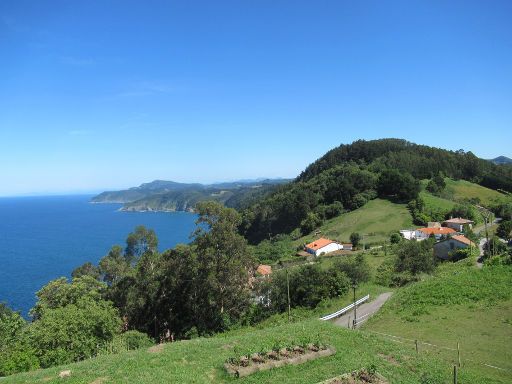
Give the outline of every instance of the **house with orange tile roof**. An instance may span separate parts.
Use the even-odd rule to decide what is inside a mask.
[[[471,230],[474,223],[474,221],[466,219],[460,218],[452,218],[448,220],[445,220],[443,223],[444,226],[454,229],[458,232],[462,232],[463,231],[465,226],[470,228]]]
[[[433,246],[434,250],[434,255],[439,258],[446,260],[450,258],[450,254],[455,251],[459,249],[464,249],[470,247],[476,247],[476,245],[469,239],[462,235],[456,235],[448,237],[447,239],[438,242]]]
[[[319,255],[331,253],[343,249],[343,245],[338,243],[335,241],[325,238],[320,238],[310,243],[305,246],[305,251],[316,256],[321,256]]]
[[[454,235],[457,233],[454,229],[446,227],[433,227],[431,228],[422,228],[416,229],[414,238],[419,241],[427,239],[432,235],[434,235],[437,241],[443,238],[443,236]]]

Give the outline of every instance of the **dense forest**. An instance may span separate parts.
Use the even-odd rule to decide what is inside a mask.
[[[279,187],[273,192],[253,204],[243,211],[244,222],[243,229],[245,237],[252,243],[283,233],[289,233],[299,228],[306,232],[317,226],[322,219],[333,217],[344,211],[356,209],[377,196],[407,202],[416,199],[420,190],[419,181],[423,179],[430,179],[440,175],[454,179],[464,179],[492,189],[512,191],[512,166],[495,164],[477,157],[472,153],[461,150],[451,151],[416,144],[400,139],[382,139],[370,141],[361,140],[335,148],[307,167],[294,182]]]

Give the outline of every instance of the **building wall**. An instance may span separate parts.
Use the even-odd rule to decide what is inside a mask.
[[[458,232],[462,232],[464,229],[464,224],[452,223],[445,223],[446,226],[455,230]],[[472,224],[467,224],[470,229],[472,229]]]
[[[454,251],[458,249],[463,249],[468,247],[469,246],[458,241],[451,239],[449,240],[444,241],[434,244],[434,255],[439,258],[444,259],[448,259],[449,255],[449,253]]]
[[[326,254],[339,250],[343,249],[342,245],[337,243],[333,242],[317,250],[315,254],[317,256],[321,255],[322,253]]]

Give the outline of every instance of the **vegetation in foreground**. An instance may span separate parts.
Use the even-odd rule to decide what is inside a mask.
[[[210,338],[203,338],[166,344],[159,347],[100,357],[82,362],[13,376],[4,379],[5,384],[30,383],[55,383],[63,381],[57,377],[61,370],[71,370],[71,376],[65,380],[69,383],[90,383],[94,381],[104,383],[144,383],[167,382],[192,383],[276,383],[274,382],[305,384],[315,383],[363,368],[374,368],[392,383],[436,383],[449,382],[453,366],[440,360],[428,353],[416,355],[413,349],[382,339],[374,335],[346,330],[319,320],[313,320],[259,330],[248,329],[235,335],[220,335]],[[291,343],[307,334],[319,338],[326,344],[333,346],[338,351],[335,355],[308,362],[297,366],[287,366],[238,379],[228,376],[223,367],[225,361],[239,351],[246,353],[255,353],[265,350],[271,350],[275,343]],[[483,376],[462,370],[460,374],[460,383],[483,383]]]

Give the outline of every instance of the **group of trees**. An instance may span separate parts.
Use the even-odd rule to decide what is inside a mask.
[[[0,375],[5,375],[21,371],[82,360],[97,355],[101,349],[121,335],[121,318],[112,303],[104,298],[107,285],[89,276],[75,277],[70,283],[66,278],[55,279],[37,292],[38,302],[31,311],[32,321],[27,323],[19,314],[2,307],[0,318]]]
[[[363,255],[352,257],[347,257],[336,261],[331,267],[324,269],[317,264],[300,266],[274,272],[271,280],[265,279],[257,282],[256,290],[261,302],[254,308],[255,312],[250,320],[252,322],[257,322],[273,314],[285,312],[288,307],[288,291],[291,308],[301,307],[310,308],[315,308],[322,300],[345,295],[352,285],[367,282],[370,278],[370,268]]]
[[[241,217],[234,209],[226,208],[215,202],[200,202],[196,208],[198,215],[197,226],[192,235],[193,241],[188,245],[179,245],[162,253],[158,252],[158,242],[154,231],[139,226],[127,239],[127,245],[124,250],[119,246],[114,246],[106,256],[100,260],[98,267],[83,266],[74,271],[75,275],[84,271],[108,284],[105,297],[112,302],[124,320],[126,328],[141,331],[158,340],[165,337],[184,338],[199,334],[203,335],[224,330],[241,318],[249,306],[250,285],[249,276],[254,268],[253,258],[246,241],[239,233],[238,228],[241,222]]]
[[[141,226],[128,236],[125,247],[115,246],[95,265],[87,263],[73,270],[71,283],[65,278],[54,279],[37,293],[38,301],[30,312],[33,321],[27,322],[18,314],[0,304],[0,375],[76,361],[95,356],[106,350],[135,348],[165,338],[185,338],[197,335],[204,335],[224,330],[240,320],[250,308],[250,276],[253,272],[254,263],[246,241],[239,233],[241,217],[234,209],[226,208],[215,202],[203,202],[197,205],[198,219],[191,244],[178,246],[162,253],[158,252],[158,241],[154,232]]]
[[[381,285],[398,286],[402,286],[412,281],[416,281],[422,273],[432,273],[435,267],[435,260],[432,248],[435,240],[433,237],[423,241],[403,241],[394,234],[393,235],[392,247],[394,256],[385,262],[378,268],[377,275],[377,279]]]
[[[445,188],[446,187],[446,183],[442,174],[437,174],[427,183],[426,190],[435,195],[439,195]]]

